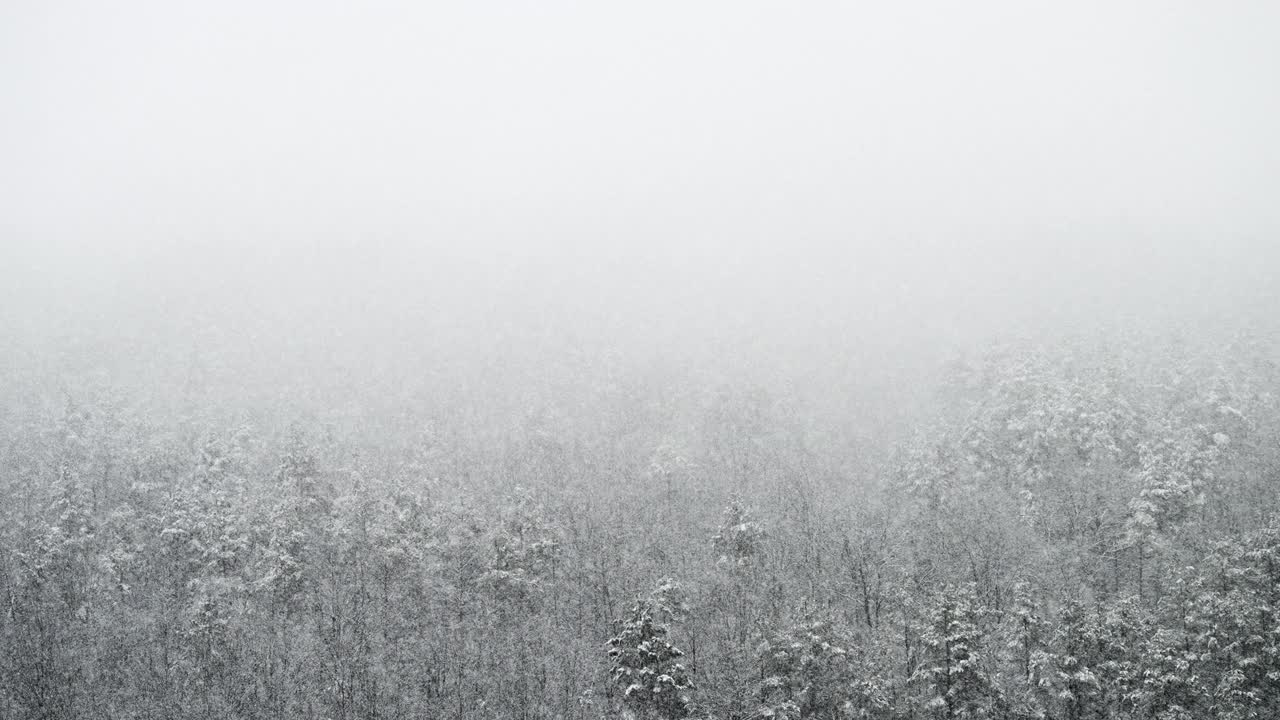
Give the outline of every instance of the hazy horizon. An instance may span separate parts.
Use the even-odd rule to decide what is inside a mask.
[[[648,3],[641,8],[568,2],[399,5],[395,3],[127,3],[19,2],[0,10],[0,91],[9,101],[0,142],[0,322],[17,348],[86,342],[130,377],[130,363],[199,346],[237,358],[251,375],[261,352],[292,368],[375,354],[464,358],[495,354],[528,360],[562,345],[623,353],[638,364],[772,366],[801,379],[823,365],[870,377],[930,366],[1000,338],[1065,336],[1094,329],[1267,325],[1278,305],[1280,146],[1270,129],[1280,125],[1280,9],[1269,3],[897,4]]]

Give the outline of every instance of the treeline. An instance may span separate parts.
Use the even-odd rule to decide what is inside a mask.
[[[478,427],[477,412],[401,414],[375,429],[295,421],[280,409],[207,406],[176,417],[151,415],[147,403],[99,383],[55,394],[27,387],[3,414],[0,718],[605,718],[630,713],[645,718],[1271,718],[1280,716],[1280,370],[1274,345],[1245,336],[1218,348],[1140,337],[1001,347],[951,366],[915,436],[869,462],[837,424],[817,426],[789,396],[751,387],[661,387],[622,377],[572,407],[542,408],[507,428]]]

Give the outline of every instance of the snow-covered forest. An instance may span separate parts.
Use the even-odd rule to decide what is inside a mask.
[[[794,387],[805,378],[714,374],[722,368],[591,350],[503,355],[441,383],[430,358],[362,376],[311,345],[293,360],[324,369],[325,377],[245,385],[260,357],[239,359],[209,342],[152,354],[101,348],[8,355],[2,422],[0,714],[8,718],[601,718],[631,710],[637,717],[1266,718],[1280,712],[1280,359],[1274,336],[1234,329],[1208,339],[1177,332],[1120,332],[988,344],[941,361],[903,407],[847,408],[875,395],[845,379],[810,397]]]
[[[0,720],[1273,720],[1280,717],[1280,2],[1262,1],[683,2],[218,0],[10,0],[0,3]]]

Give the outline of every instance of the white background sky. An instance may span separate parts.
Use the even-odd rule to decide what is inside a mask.
[[[168,306],[192,296],[211,306],[295,302],[280,288],[388,310],[424,302],[421,285],[456,288],[455,302],[559,313],[573,326],[578,311],[625,323],[655,311],[661,320],[752,323],[772,312],[780,328],[829,320],[831,307],[861,304],[869,324],[920,324],[949,335],[968,333],[963,319],[1004,313],[1108,312],[1138,297],[1148,304],[1195,303],[1200,293],[1271,286],[1280,216],[1280,2],[1149,2],[486,2],[77,2],[12,0],[0,8],[0,236],[8,257],[9,305],[38,320],[53,297],[86,290],[107,324],[113,302]]]

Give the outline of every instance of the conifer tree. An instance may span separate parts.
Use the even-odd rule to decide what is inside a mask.
[[[1096,665],[1101,662],[1094,620],[1080,603],[1074,600],[1068,602],[1062,609],[1058,619],[1058,630],[1054,638],[1055,656],[1055,670],[1050,680],[1061,716],[1066,720],[1078,720],[1087,716],[1085,711],[1099,704],[1099,697],[1102,691],[1100,681],[1095,672]]]
[[[623,705],[640,719],[674,720],[690,715],[691,703],[687,693],[693,686],[681,659],[685,653],[669,641],[670,623],[682,606],[678,599],[679,585],[665,578],[648,596],[638,599],[627,619],[623,621],[619,633],[608,642],[608,654],[611,659],[610,680],[622,690]]]
[[[938,718],[972,720],[991,717],[995,711],[997,693],[984,662],[982,650],[981,612],[973,583],[960,586],[947,585],[936,601],[924,639],[931,656],[922,673],[928,684],[929,696],[925,704]]]
[[[761,546],[766,536],[765,528],[754,519],[751,510],[745,507],[735,498],[724,511],[722,524],[711,540],[718,563],[740,567],[749,566],[761,550]]]
[[[853,657],[829,623],[819,621],[801,624],[785,632],[771,635],[758,648],[762,679],[759,691],[762,704],[759,716],[780,719],[834,717],[871,704],[865,696],[866,685],[857,681]]]

